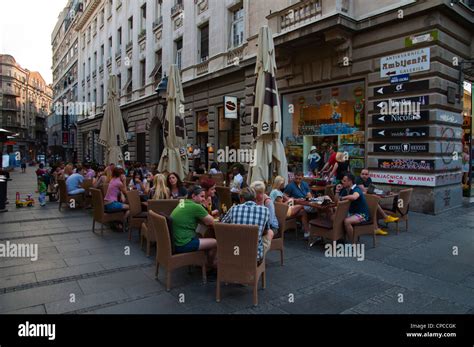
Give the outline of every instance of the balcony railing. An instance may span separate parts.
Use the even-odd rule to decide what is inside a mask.
[[[161,15],[157,20],[153,22],[153,30],[156,30],[160,28],[161,27],[162,27],[163,22],[163,18]]]
[[[176,4],[176,5],[172,7],[171,12],[171,16],[173,17],[180,13],[184,10],[184,8],[183,4],[180,3]]]
[[[112,59],[110,56],[107,60],[106,65],[109,66],[112,64]]]
[[[230,50],[227,54],[227,64],[230,65],[237,65],[242,61],[244,56],[244,52],[245,46],[241,46]]]
[[[126,44],[126,50],[127,52],[133,48],[133,43],[132,41]]]
[[[99,72],[102,73],[104,69],[104,67],[105,66],[101,65],[99,67]]]
[[[209,61],[207,60],[197,65],[196,66],[196,73],[198,76],[203,74],[208,73],[209,69]]]
[[[322,15],[322,0],[303,0],[305,1],[300,1],[293,5],[288,7],[281,11],[273,13],[267,17],[271,28],[278,33],[294,29],[301,26]]]
[[[141,40],[145,39],[146,35],[146,31],[145,29],[141,29],[143,30],[139,33],[138,37],[138,41],[143,41]]]

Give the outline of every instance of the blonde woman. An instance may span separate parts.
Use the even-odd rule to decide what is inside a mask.
[[[288,211],[288,217],[301,217],[302,223],[303,223],[304,235],[305,238],[309,237],[309,227],[308,216],[303,205],[293,205],[293,199],[290,198],[283,193],[285,186],[285,179],[281,176],[277,176],[274,180],[272,187],[272,190],[270,194],[270,198],[274,204],[276,202],[290,204]]]
[[[74,166],[71,164],[67,164],[64,169],[62,174],[62,178],[65,180],[74,173]]]
[[[269,211],[269,221],[270,227],[273,231],[275,235],[278,234],[278,230],[279,226],[275,211],[274,203],[270,197],[265,194],[266,188],[265,183],[261,181],[255,181],[249,186],[254,189],[257,195],[256,200],[257,205],[259,205],[267,207]]]
[[[166,176],[162,174],[158,174],[154,176],[153,190],[154,192],[152,198],[155,200],[170,199],[171,196],[170,191],[166,184]]]

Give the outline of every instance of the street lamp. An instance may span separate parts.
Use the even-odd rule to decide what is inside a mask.
[[[165,75],[164,76],[158,85],[155,91],[160,99],[166,99],[167,94],[168,78],[165,73]]]

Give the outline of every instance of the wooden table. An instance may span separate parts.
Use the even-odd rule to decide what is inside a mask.
[[[314,192],[324,192],[326,190],[326,186],[320,186],[314,185],[309,188]]]
[[[294,201],[296,205],[300,205],[307,206],[320,210],[325,210],[336,207],[337,205],[338,204],[333,202],[333,203],[323,205],[315,202],[309,201],[302,199],[295,199]]]

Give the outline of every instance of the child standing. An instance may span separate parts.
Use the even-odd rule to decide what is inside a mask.
[[[39,200],[40,204],[42,207],[46,205],[46,201],[47,187],[45,181],[45,177],[43,176],[39,176],[38,178],[38,182]]]

